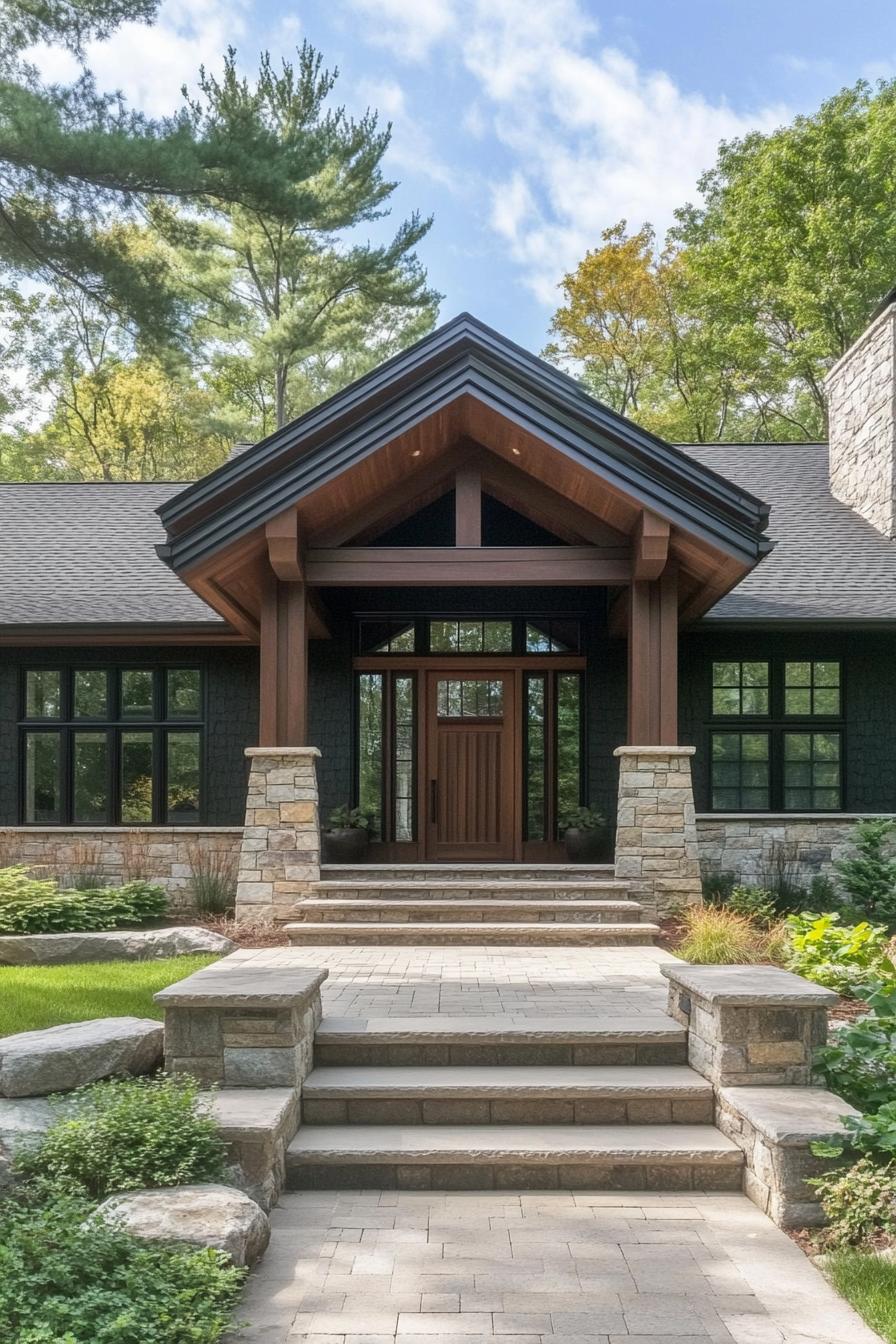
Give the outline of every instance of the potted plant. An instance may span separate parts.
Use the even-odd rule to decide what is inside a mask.
[[[560,818],[560,826],[566,851],[566,858],[569,863],[594,863],[600,860],[606,826],[605,818],[601,813],[586,807],[581,807],[564,812]]]
[[[333,810],[328,816],[328,825],[323,834],[324,861],[332,863],[355,863],[365,861],[369,838],[368,833],[370,822],[366,813],[358,808],[353,808],[343,805]]]

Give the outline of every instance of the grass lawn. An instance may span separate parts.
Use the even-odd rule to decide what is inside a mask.
[[[873,1330],[877,1331],[888,1344],[896,1344],[896,1263],[885,1262],[873,1256],[855,1253],[841,1252],[825,1257],[825,1271],[838,1291],[845,1297]]]
[[[213,956],[193,955],[142,962],[127,961],[56,966],[18,967],[0,967],[0,1036],[76,1021],[111,1016],[163,1017],[163,1011],[152,1002],[154,993],[216,960]]]

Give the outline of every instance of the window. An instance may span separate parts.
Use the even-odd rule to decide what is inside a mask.
[[[813,811],[824,810],[836,810],[841,806],[840,769],[841,743],[840,732],[788,732],[784,734],[784,805],[787,810]]]
[[[525,623],[525,653],[578,653],[580,641],[580,626],[578,621],[566,619],[548,619]]]
[[[838,811],[843,805],[843,735],[841,719],[843,708],[842,672],[840,660],[773,660],[763,661],[716,661],[711,664],[710,799],[714,811]],[[762,721],[738,731],[723,731],[718,722],[736,718]]]
[[[415,622],[406,618],[398,619],[363,619],[359,622],[358,645],[360,653],[414,654],[416,647],[416,637]]]
[[[730,811],[768,811],[770,798],[769,734],[763,733],[722,732],[711,735],[711,785],[712,805],[715,810]]]
[[[525,764],[525,836],[530,842],[559,839],[563,816],[581,805],[582,787],[582,681],[579,673],[540,672],[527,674],[525,679],[524,724],[526,757]]]
[[[429,652],[434,653],[511,653],[513,645],[513,623],[509,620],[430,620],[429,625]]]
[[[383,760],[384,714],[383,693],[384,673],[366,673],[358,677],[358,783],[357,788],[358,806],[369,818],[369,835],[375,839],[382,838],[383,796]]]
[[[394,838],[398,841],[411,841],[414,837],[414,800],[416,773],[415,766],[415,680],[408,676],[395,676],[393,680],[393,743],[394,815],[393,820]]]
[[[769,693],[769,664],[765,662],[713,662],[712,707],[714,715],[768,715],[770,706]]]
[[[811,717],[824,716],[838,716],[840,712],[840,662],[814,662],[785,662],[785,672],[784,711],[787,716]]]
[[[415,674],[385,671],[358,674],[355,685],[356,751],[354,795],[358,806],[370,819],[369,833],[372,839],[401,842],[414,840],[416,833],[416,717],[417,695]]]
[[[200,822],[203,772],[202,677],[199,668],[70,668],[28,669],[24,672],[20,724],[22,763],[22,818],[26,824],[187,824]]]
[[[473,679],[440,679],[437,684],[437,715],[443,718],[488,718],[501,717],[503,713],[503,682],[499,680]]]

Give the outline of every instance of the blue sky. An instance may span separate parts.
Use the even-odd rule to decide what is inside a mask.
[[[695,197],[698,174],[712,164],[718,139],[779,124],[857,79],[896,76],[896,13],[891,0],[811,0],[651,0],[623,5],[592,0],[310,0],[296,9],[270,0],[165,0],[153,30],[130,25],[88,56],[103,86],[121,88],[131,101],[158,115],[175,108],[181,83],[192,83],[200,62],[215,68],[226,45],[237,46],[241,65],[251,72],[262,47],[287,56],[305,36],[341,71],[337,96],[354,112],[374,105],[395,127],[386,169],[401,182],[393,203],[397,218],[415,208],[436,218],[421,251],[433,285],[444,294],[442,318],[466,308],[536,352],[544,342],[560,279],[600,237],[600,231],[624,216],[634,228],[649,219],[662,235],[676,205]],[[49,76],[69,74],[67,57],[43,51],[38,60]]]

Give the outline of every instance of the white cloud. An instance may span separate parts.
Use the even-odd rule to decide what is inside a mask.
[[[681,89],[667,73],[641,68],[632,57],[606,42],[578,0],[441,0],[435,25],[431,6],[412,0],[346,0],[371,26],[365,31],[372,42],[388,42],[437,68],[449,59],[459,62],[477,84],[477,99],[467,127],[481,139],[491,134],[511,159],[511,167],[490,188],[490,225],[522,268],[526,283],[546,305],[555,302],[557,281],[599,240],[601,230],[624,217],[635,227],[649,219],[661,236],[672,221],[674,208],[695,196],[697,179],[714,162],[719,141],[780,123],[788,115],[785,109],[756,108],[741,114],[726,104]]]
[[[439,157],[426,130],[414,118],[408,107],[404,90],[395,80],[386,79],[377,81],[362,81],[356,86],[358,99],[380,113],[380,123],[392,121],[392,135],[386,161],[388,171],[413,172],[422,174],[444,186],[455,189],[456,181],[449,167]]]
[[[155,116],[171,114],[181,105],[181,85],[194,86],[200,65],[216,71],[229,45],[239,45],[246,32],[246,0],[164,0],[154,25],[125,23],[106,42],[89,44],[85,61],[96,77],[100,88],[110,91],[121,90],[130,105]],[[66,81],[78,75],[77,64],[68,54],[56,48],[34,48],[27,54],[46,80]]]

